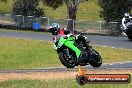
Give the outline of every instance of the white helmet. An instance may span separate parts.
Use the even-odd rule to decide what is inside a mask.
[[[128,18],[130,16],[129,13],[125,13],[124,16]]]

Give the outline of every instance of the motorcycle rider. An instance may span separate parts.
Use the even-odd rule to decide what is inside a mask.
[[[50,30],[53,35],[54,35],[53,40],[55,45],[64,34],[68,33],[70,33],[66,31],[66,28],[60,29],[60,25],[57,23],[52,23],[50,27]],[[54,44],[54,49],[58,50],[57,49],[56,44],[55,46]]]
[[[126,23],[127,25],[128,21],[129,23],[132,18],[129,13],[125,13],[123,19],[122,18],[122,23],[123,31],[126,32],[127,28]]]
[[[51,32],[54,36],[53,40],[54,42],[54,47],[56,51],[57,49],[56,43],[60,41],[58,40],[62,37],[66,38],[64,39],[69,39],[67,38],[72,36],[73,38],[73,35],[69,33],[71,32],[69,31],[68,31],[65,29],[60,29],[60,25],[57,23],[52,23],[50,27],[50,30]],[[82,65],[82,64],[86,59],[85,54],[82,52],[80,52],[82,51],[73,44],[66,44],[66,46],[73,50],[76,54],[77,58],[76,64],[78,65]],[[82,38],[82,40],[84,36],[80,36],[78,35],[74,37],[76,41],[77,40],[78,40]],[[60,34],[60,32],[63,30],[64,32],[64,34]]]

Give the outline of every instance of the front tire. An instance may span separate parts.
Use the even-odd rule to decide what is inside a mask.
[[[132,34],[131,36],[129,35],[128,34],[128,39],[132,41]]]
[[[102,59],[100,55],[96,50],[92,49],[91,54],[90,60],[89,64],[95,68],[101,66],[102,62]]]
[[[128,39],[132,41],[132,29],[128,29],[126,32],[126,34],[128,38]]]
[[[65,59],[67,58],[64,58],[63,52],[59,52],[59,58],[61,62],[65,67],[69,68],[73,68],[77,65],[75,65],[75,61],[72,62],[71,60],[71,62],[67,60]]]

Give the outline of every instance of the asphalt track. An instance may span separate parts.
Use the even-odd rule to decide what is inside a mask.
[[[102,46],[107,46],[117,48],[119,48],[132,49],[132,41],[130,41],[126,38],[128,37],[124,37],[108,36],[92,35],[86,35],[91,42],[91,44]],[[51,35],[47,33],[31,32],[12,32],[4,31],[0,31],[0,37],[9,37],[22,38],[42,40],[45,40],[52,41],[52,35]],[[131,69],[132,67],[132,61],[127,61],[129,62],[122,62],[110,64],[104,64],[100,67],[97,69]],[[58,70],[56,69],[63,70],[67,70],[67,68],[63,67],[61,68],[52,68],[54,69],[48,68],[48,70]],[[90,66],[88,66],[84,68],[88,69],[92,69],[94,68]],[[45,71],[45,69],[37,69],[37,71]],[[35,69],[32,71],[36,71]],[[74,68],[73,70],[75,70]]]
[[[111,36],[107,36],[93,35],[85,35],[89,38],[87,39],[90,40],[92,45],[106,46],[110,47],[121,48],[132,49],[132,41],[128,40],[127,37],[123,37]],[[10,37],[23,38],[27,38],[41,40],[45,40],[52,41],[52,35],[47,33],[33,32],[12,32],[4,31],[0,31],[0,37]]]
[[[43,68],[29,69],[18,69],[12,70],[14,69],[7,70],[9,69],[4,70],[0,70],[0,73],[21,73],[36,72],[59,72],[72,71],[76,71],[77,72],[78,71],[78,67],[72,68],[72,69],[64,67],[52,67],[48,68]],[[118,72],[118,71],[123,70],[128,70],[132,71],[132,62],[127,62],[123,63],[119,63],[109,64],[104,64],[98,68],[94,68],[90,66],[80,67],[83,69],[87,70],[102,71],[102,70],[109,71],[114,70]]]

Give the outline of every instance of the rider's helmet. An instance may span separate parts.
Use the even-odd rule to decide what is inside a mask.
[[[128,19],[130,15],[129,13],[125,13],[124,16],[124,17]]]
[[[60,25],[57,23],[52,23],[50,26],[50,30],[53,35],[58,35],[60,29]]]

